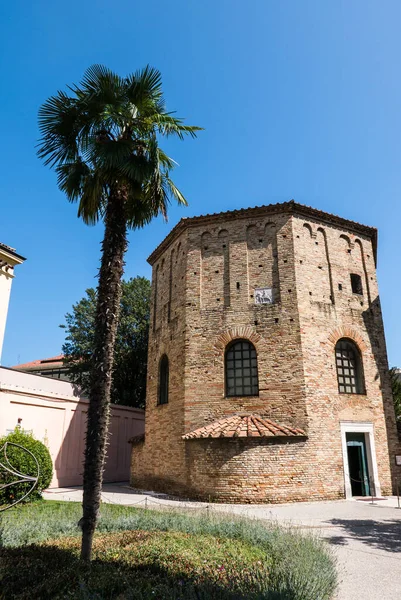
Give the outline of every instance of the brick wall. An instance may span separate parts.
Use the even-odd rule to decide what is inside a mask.
[[[136,443],[133,452],[133,466],[131,478],[133,484],[148,489],[152,487],[161,488],[174,486],[174,491],[181,491],[178,483],[185,472],[184,443],[181,439],[184,426],[184,398],[185,335],[187,236],[183,233],[153,267],[152,277],[151,324],[149,340],[145,434],[145,442]],[[160,359],[165,353],[169,358],[169,404],[158,405]]]
[[[344,496],[344,475],[340,429],[340,421],[373,422],[379,477],[383,493],[389,493],[396,478],[394,455],[399,449],[387,371],[387,359],[374,262],[374,230],[289,203],[182,221],[150,258],[153,268],[152,328],[150,337],[145,442],[133,446],[131,483],[138,487],[239,502],[274,502],[315,498],[337,498]],[[183,434],[237,412],[261,414],[278,423],[303,429],[308,435],[302,440],[209,439],[182,441]],[[227,344],[235,338],[246,338],[254,344],[258,356],[259,395],[252,397],[225,397],[224,355]],[[334,349],[340,337],[351,337],[358,345],[362,353],[366,390],[364,395],[338,394]],[[164,352],[170,360],[170,391],[168,405],[157,406],[159,361]],[[255,287],[272,288],[274,303],[267,305],[255,305]],[[362,276],[363,295],[351,293],[350,272]]]
[[[374,426],[378,471],[383,493],[390,494],[397,475],[394,456],[399,450],[390,385],[383,325],[380,307],[372,242],[368,237],[339,228],[300,218],[293,217],[293,226],[295,241],[294,261],[296,272],[302,346],[304,359],[306,394],[308,399],[309,443],[313,448],[312,460],[319,465],[318,473],[323,473],[325,460],[336,464],[332,485],[333,495],[343,483],[342,453],[340,434],[340,422],[372,422]],[[339,394],[334,354],[336,341],[343,337],[353,339],[361,350],[366,394],[360,395]],[[363,295],[353,294],[351,287],[350,273],[360,274],[362,280]]]

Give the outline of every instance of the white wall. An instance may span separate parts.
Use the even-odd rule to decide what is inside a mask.
[[[11,248],[0,243],[0,365],[4,338],[11,288],[12,280],[14,277],[14,266],[22,264],[26,259],[19,255]]]
[[[11,270],[9,275],[5,270],[0,268],[0,363],[4,339],[5,330],[11,289],[12,280],[13,276]]]
[[[88,401],[80,395],[79,390],[74,384],[49,378],[16,371],[0,367],[0,437],[14,429],[20,418],[22,428],[32,432],[34,437],[44,442],[48,447],[53,460],[54,475],[51,487],[78,485],[82,483],[83,459]],[[122,406],[112,405],[108,451],[104,481],[124,481],[129,479],[131,447],[128,441],[131,437],[144,433],[144,410]]]

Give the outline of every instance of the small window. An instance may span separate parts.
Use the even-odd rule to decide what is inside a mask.
[[[365,394],[362,360],[360,352],[355,343],[351,340],[344,338],[337,342],[335,350],[335,356],[339,393],[350,394]]]
[[[362,284],[361,276],[357,274],[351,274],[351,285],[352,291],[354,294],[363,295],[363,291]]]
[[[160,361],[159,370],[159,385],[158,404],[160,405],[168,403],[168,398],[169,376],[169,363],[167,355],[163,355]]]
[[[252,343],[245,340],[237,340],[227,348],[225,359],[226,391],[226,396],[230,397],[241,396],[256,396],[259,394],[258,381],[258,374],[256,350]]]

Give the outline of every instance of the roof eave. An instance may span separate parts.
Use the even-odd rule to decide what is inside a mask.
[[[162,241],[155,249],[148,258],[148,263],[152,266],[160,256],[180,234],[188,228],[220,220],[230,220],[239,218],[254,217],[266,214],[288,213],[318,220],[329,225],[333,225],[361,235],[369,237],[372,241],[375,263],[377,263],[377,229],[373,227],[367,226],[305,205],[299,204],[292,200],[287,202],[260,206],[188,218],[183,218],[179,222]]]
[[[0,253],[4,255],[7,259],[11,260],[15,264],[20,264],[27,260],[26,259],[26,258],[21,255],[20,255],[10,248],[1,243],[0,244]]]

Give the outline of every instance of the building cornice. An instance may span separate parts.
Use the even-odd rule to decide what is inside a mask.
[[[21,264],[27,259],[17,253],[16,253],[14,249],[4,244],[0,243],[0,264],[4,263],[12,267],[16,265]]]
[[[341,228],[353,233],[367,237],[371,239],[376,263],[377,258],[377,229],[373,227],[364,225],[305,205],[299,204],[292,200],[287,202],[267,205],[212,214],[189,218],[183,218],[179,222],[156,248],[151,254],[148,259],[149,264],[153,265],[161,255],[174,241],[179,235],[189,228],[201,225],[208,225],[212,223],[217,223],[221,221],[229,221],[244,218],[256,218],[274,214],[288,214],[316,220],[327,225]]]

